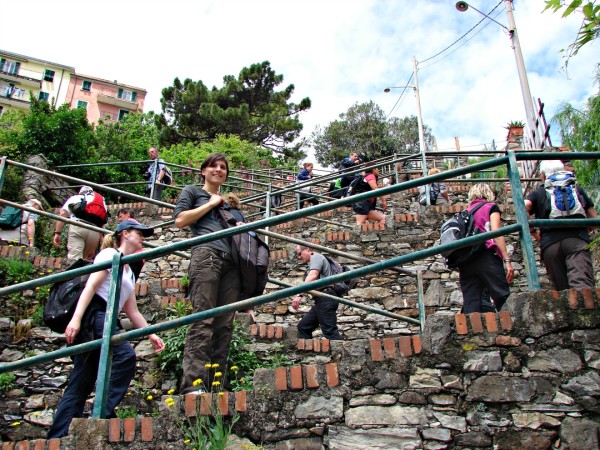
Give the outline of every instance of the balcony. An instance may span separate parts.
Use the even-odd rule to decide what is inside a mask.
[[[7,81],[16,85],[36,88],[39,89],[41,88],[41,80],[32,78],[9,72],[5,72],[0,70],[0,79]]]
[[[17,98],[13,98],[2,95],[0,95],[0,105],[4,105],[17,108],[25,109],[29,109],[31,104],[28,100],[19,99]]]
[[[138,107],[138,102],[121,99],[117,97],[112,96],[101,93],[99,93],[97,97],[97,102],[107,104],[119,107],[119,108],[126,109],[130,111],[137,111]]]

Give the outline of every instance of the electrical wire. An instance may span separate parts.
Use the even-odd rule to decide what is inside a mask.
[[[389,113],[387,114],[386,119],[388,119],[395,110],[396,108],[400,103],[403,98],[404,94],[406,93],[410,83],[415,73],[411,73],[411,75],[409,79],[405,85],[403,86],[403,90],[398,98],[398,99],[394,105]]]

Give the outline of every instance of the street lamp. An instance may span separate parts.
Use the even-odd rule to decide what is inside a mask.
[[[514,51],[518,72],[528,126],[532,143],[535,148],[541,148],[541,143],[536,132],[538,127],[535,124],[535,115],[532,98],[520,44],[514,19],[511,0],[505,0],[505,4],[509,27],[507,27],[498,22],[488,15],[480,11],[476,8],[464,1],[458,1],[455,6],[459,12],[464,12],[471,8],[487,18],[491,20],[506,30],[509,34],[511,45]]]
[[[384,92],[389,93],[391,89],[408,87],[414,90],[417,107],[417,113],[419,137],[419,142],[420,148],[423,177],[427,177],[427,167],[426,162],[424,132],[421,109],[419,91],[418,74],[416,58],[413,56],[413,66],[415,82],[415,85],[409,85],[402,87],[389,87],[384,89]],[[429,195],[429,185],[426,185],[426,200],[428,205],[430,204]]]

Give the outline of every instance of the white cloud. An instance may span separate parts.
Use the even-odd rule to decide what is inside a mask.
[[[174,78],[201,80],[210,87],[221,84],[223,75],[237,75],[242,67],[268,60],[276,72],[285,75],[284,84],[295,84],[294,102],[308,96],[313,104],[311,110],[301,116],[307,137],[317,125],[325,126],[356,102],[375,101],[388,114],[394,106],[401,91],[383,94],[384,87],[406,85],[412,71],[412,57],[424,61],[444,49],[474,26],[482,17],[474,9],[459,14],[452,0],[429,0],[390,2],[379,0],[179,0],[75,1],[57,0],[51,6],[40,0],[21,0],[0,29],[1,49],[76,67],[78,72],[116,80],[147,89],[146,110],[160,111],[161,90],[172,84]],[[486,19],[487,26],[468,36],[441,57],[420,64],[419,77],[423,121],[431,127],[440,148],[454,148],[454,136],[458,136],[463,148],[496,141],[501,147],[506,134],[505,125],[512,120],[525,120],[525,115],[514,55],[504,29]],[[594,92],[593,77],[598,51],[598,42],[588,46],[570,63],[568,75],[561,69],[562,61],[559,51],[572,41],[580,24],[578,16],[561,19],[560,15],[542,11],[545,5],[543,0],[515,1],[515,17],[532,94],[543,99],[548,120],[561,102],[580,104]],[[397,116],[416,115],[416,104],[410,91],[393,113]],[[498,4],[497,0],[472,0],[472,5],[487,13]],[[501,23],[507,24],[503,1],[492,15]]]

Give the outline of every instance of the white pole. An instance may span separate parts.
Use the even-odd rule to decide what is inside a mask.
[[[414,69],[415,85],[414,90],[417,106],[417,114],[419,133],[419,139],[421,156],[423,177],[427,176],[426,154],[424,132],[421,108],[419,91],[418,72],[416,59],[413,55],[413,65]],[[427,205],[430,205],[429,189],[429,185],[425,185],[426,191],[425,193]]]

